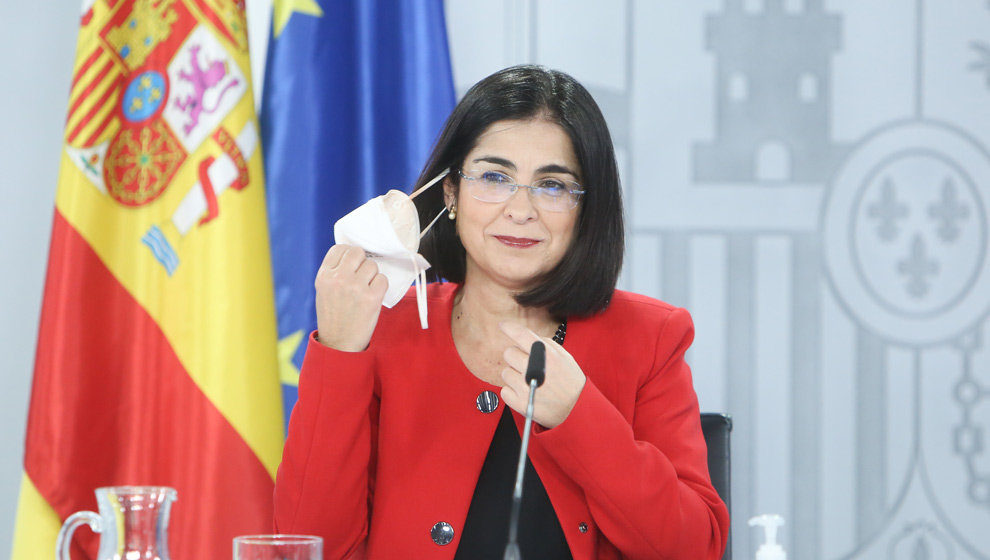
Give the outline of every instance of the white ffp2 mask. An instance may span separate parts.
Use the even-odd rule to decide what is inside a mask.
[[[418,254],[419,240],[446,209],[441,210],[437,217],[421,233],[418,215],[412,198],[447,175],[447,169],[410,196],[396,189],[375,197],[338,220],[333,227],[335,243],[359,246],[378,265],[379,271],[388,279],[388,287],[383,302],[384,306],[390,308],[400,301],[411,284],[415,283],[420,324],[423,329],[428,329],[425,272],[431,265],[422,255]]]

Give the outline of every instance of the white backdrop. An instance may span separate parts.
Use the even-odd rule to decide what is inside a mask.
[[[79,1],[60,0],[56,2],[0,2],[0,115],[0,229],[0,374],[4,383],[0,395],[0,556],[9,556],[21,471],[24,433],[41,299],[54,206],[54,195],[76,38],[74,30],[78,23]]]
[[[990,7],[985,0],[697,0],[690,2],[563,0],[447,0],[448,26],[457,93],[499,67],[531,61],[568,71],[588,86],[604,109],[618,149],[629,217],[629,242],[622,286],[689,307],[697,323],[697,339],[690,355],[702,408],[734,415],[733,522],[736,558],[752,558],[757,540],[744,521],[755,513],[778,512],[787,518],[782,539],[793,559],[990,559],[990,354],[985,349],[990,292],[987,208],[990,182]],[[75,40],[78,1],[0,3],[0,77],[0,190],[0,351],[5,390],[0,395],[0,543],[9,542],[19,480],[25,418],[65,107]],[[253,53],[262,53],[267,17],[264,0],[248,1]],[[255,77],[261,77],[262,56],[254,57]]]

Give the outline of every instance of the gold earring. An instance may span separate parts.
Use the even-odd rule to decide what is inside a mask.
[[[451,220],[455,220],[456,216],[456,205],[452,204],[448,212],[448,219]]]

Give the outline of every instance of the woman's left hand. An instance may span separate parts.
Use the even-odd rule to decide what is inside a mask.
[[[555,427],[564,421],[576,403],[586,381],[586,376],[570,354],[550,338],[543,338],[524,326],[513,322],[505,322],[499,325],[503,333],[513,342],[504,352],[503,356],[508,367],[501,372],[505,385],[501,391],[501,396],[506,405],[523,414],[528,403],[529,387],[525,380],[525,373],[527,368],[531,346],[536,341],[542,341],[546,348],[546,377],[535,396],[533,418],[535,422],[548,429]]]

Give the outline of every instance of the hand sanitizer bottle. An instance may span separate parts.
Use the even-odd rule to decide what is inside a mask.
[[[784,524],[784,520],[781,516],[774,514],[765,514],[751,518],[748,522],[749,526],[763,526],[765,535],[765,542],[758,549],[756,555],[756,560],[786,560],[786,554],[784,550],[776,541],[777,531],[778,527]]]

